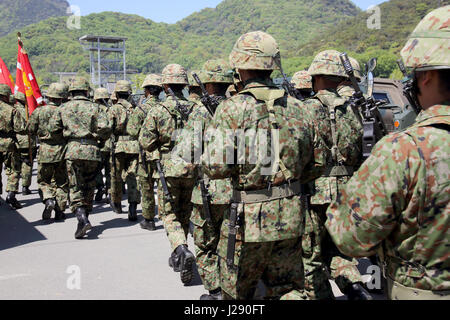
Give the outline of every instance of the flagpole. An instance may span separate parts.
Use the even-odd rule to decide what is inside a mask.
[[[29,146],[29,154],[30,166],[33,167],[32,148],[31,142],[31,138],[30,134],[27,129],[28,142]],[[25,99],[26,117],[27,126],[28,128],[29,116],[29,111],[27,99]],[[21,39],[21,32],[18,32],[17,34],[18,38],[18,42],[22,49],[23,51],[23,43]]]

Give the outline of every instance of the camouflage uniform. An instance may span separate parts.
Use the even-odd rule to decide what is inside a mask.
[[[18,189],[19,183],[20,178],[22,178],[22,184],[24,195],[29,194],[29,188],[31,184],[32,175],[33,157],[34,152],[36,148],[36,141],[34,136],[24,135],[17,135],[17,148],[20,155],[20,160],[19,171],[12,171],[9,177],[11,180],[10,184],[15,185],[14,189]],[[24,94],[18,91],[15,95],[16,100],[15,107],[19,112],[24,119],[28,119],[26,114],[27,110],[24,104],[26,103],[26,98]],[[29,147],[31,142],[31,148]]]
[[[107,118],[98,105],[91,102],[87,97],[87,93],[89,89],[89,84],[86,79],[77,76],[71,84],[69,89],[72,94],[72,99],[61,108],[60,115],[61,119],[58,121],[63,127],[63,134],[67,141],[67,147],[65,157],[69,179],[70,195],[70,203],[71,209],[76,215],[79,223],[75,236],[77,239],[82,238],[91,227],[88,217],[93,208],[93,201],[95,190],[95,179],[101,164],[101,153],[97,143],[99,139],[104,140],[108,139],[111,132],[111,128]],[[78,91],[86,92],[86,96],[78,95],[73,95]]]
[[[390,299],[450,299],[450,260],[448,254],[450,213],[450,142],[449,138],[450,118],[450,107],[448,101],[428,108],[420,113],[414,125],[404,131],[387,136],[377,143],[371,155],[339,194],[339,196],[327,211],[326,227],[339,249],[346,254],[356,257],[369,256],[377,252],[384,262],[388,285],[388,295]],[[450,12],[450,6],[444,6],[430,13],[422,20],[411,35],[401,54],[406,66],[413,68],[413,72],[437,69],[450,69],[450,62],[448,53],[449,35],[448,17]]]
[[[142,216],[150,223],[147,227],[144,222],[140,225],[144,228],[147,228],[151,230],[155,230],[154,224],[155,212],[155,200],[154,187],[155,181],[154,177],[155,169],[155,165],[154,160],[158,158],[158,153],[156,152],[151,153],[147,152],[142,152],[139,156],[138,178],[142,197]],[[127,126],[127,131],[131,137],[137,140],[142,127],[146,118],[153,110],[160,101],[158,97],[150,94],[146,99],[144,103],[135,108],[131,116]],[[150,74],[145,79],[142,87],[153,86],[162,88],[161,82],[162,80],[161,76],[157,74]],[[145,155],[145,159],[141,158]]]
[[[332,152],[332,160],[323,176],[315,180],[309,187],[311,193],[310,202],[310,209],[306,217],[306,225],[303,240],[305,273],[306,273],[305,283],[306,291],[310,299],[330,299],[334,298],[328,278],[334,279],[341,291],[352,298],[352,284],[357,283],[362,283],[362,279],[357,267],[358,262],[341,254],[330,240],[324,226],[326,209],[332,201],[336,199],[337,193],[350,178],[353,173],[358,167],[362,158],[362,127],[357,117],[348,105],[347,98],[340,97],[335,90],[331,89],[319,90],[312,99],[325,108],[328,114],[328,133],[327,146]],[[345,71],[340,62],[339,52],[332,50],[328,50],[317,54],[308,72],[312,77],[319,75],[345,77]]]
[[[67,204],[69,188],[66,164],[65,159],[66,143],[60,118],[60,111],[61,107],[50,101],[48,104],[37,109],[32,114],[29,122],[28,129],[30,135],[38,137],[40,144],[40,149],[38,159],[38,181],[39,187],[42,192],[42,199],[46,206],[46,210],[44,210],[43,218],[48,220],[51,216],[51,212],[54,208],[56,213],[55,218],[62,219]],[[49,98],[62,99],[62,88],[60,84],[54,83],[50,85],[47,95]],[[47,201],[50,200],[51,204]]]
[[[193,234],[194,238],[197,268],[205,289],[209,291],[211,295],[205,295],[200,299],[217,297],[220,292],[220,284],[219,261],[217,253],[217,247],[220,236],[220,230],[225,212],[228,210],[232,194],[231,179],[215,180],[210,180],[205,174],[201,177],[196,177],[203,180],[210,196],[210,223],[206,219],[200,185],[200,181],[198,180],[192,194],[193,211],[191,217],[191,221],[194,226]],[[233,83],[233,79],[230,66],[226,61],[222,59],[207,61],[198,75],[203,84],[213,83],[222,84],[228,84]],[[198,126],[201,124],[201,132],[204,132],[212,120],[212,116],[206,108],[196,108],[185,127],[186,131],[194,133]],[[183,139],[192,138],[192,142],[191,146],[194,154],[201,154],[202,148],[202,144],[194,144],[195,139],[185,133],[181,138],[180,145],[187,144]],[[214,96],[219,100],[225,100],[225,96]],[[190,163],[199,163],[197,159],[190,159]],[[198,168],[194,168],[193,172],[198,174]]]
[[[111,140],[109,139],[105,141],[100,143],[101,150],[101,167],[98,173],[96,178],[96,182],[97,194],[95,200],[99,202],[101,201],[104,193],[107,193],[111,186],[111,164],[110,160],[111,152]],[[97,88],[94,93],[94,101],[98,103],[101,111],[108,116],[109,106],[107,102],[109,98],[109,94],[106,88]],[[102,170],[105,170],[103,175]]]
[[[181,111],[177,109],[175,99],[169,94],[166,101],[155,106],[151,113],[147,116],[139,136],[139,141],[144,150],[148,152],[159,151],[161,165],[164,171],[172,201],[164,196],[163,185],[159,182],[158,195],[159,216],[163,223],[173,252],[169,262],[176,272],[181,271],[181,279],[184,284],[190,283],[192,276],[192,266],[195,258],[187,248],[187,237],[189,229],[189,220],[192,209],[191,198],[194,185],[194,177],[185,169],[183,164],[179,164],[171,160],[171,152],[175,145],[176,136],[185,124]],[[188,85],[188,78],[185,70],[181,65],[172,64],[165,67],[163,71],[163,85]],[[186,115],[191,113],[196,104],[185,99],[181,92],[175,93]],[[178,264],[186,259],[186,264],[181,263],[181,268]]]
[[[306,98],[311,96],[313,90],[312,83],[312,78],[308,71],[297,71],[293,76],[291,80],[291,82],[294,88],[298,91],[299,91],[302,96]]]
[[[139,145],[137,139],[130,136],[127,130],[127,124],[131,115],[134,110],[134,106],[129,102],[119,97],[118,102],[111,107],[109,112],[111,125],[113,129],[112,133],[115,140],[115,163],[111,160],[112,175],[111,178],[111,202],[117,210],[116,213],[121,213],[122,185],[124,180],[127,186],[128,200],[130,205],[129,216],[129,221],[134,221],[137,219],[135,207],[140,203],[140,193],[137,187],[137,180],[136,176],[138,168],[139,154]],[[131,86],[128,81],[118,81],[115,90],[116,93],[131,93]]]
[[[0,172],[4,163],[6,171],[10,168],[16,171],[19,170],[17,165],[19,164],[18,158],[18,154],[15,143],[15,134],[24,134],[26,131],[26,121],[17,110],[7,103],[0,100]],[[12,190],[11,186],[7,186],[7,193],[8,191],[7,202],[14,208],[21,208],[21,206],[15,198],[15,193],[19,190]],[[11,95],[11,90],[7,84],[0,84],[0,96],[9,99]],[[2,189],[1,182],[0,184],[0,189]]]
[[[301,239],[304,214],[304,203],[301,199],[301,182],[307,182],[319,175],[326,163],[327,151],[321,137],[312,111],[305,105],[278,89],[270,79],[251,79],[246,82],[245,89],[237,95],[221,103],[218,108],[211,125],[210,140],[203,159],[204,169],[211,179],[231,178],[233,187],[233,207],[238,204],[237,211],[239,216],[234,264],[229,268],[225,258],[233,252],[227,252],[227,246],[231,210],[225,214],[218,246],[218,253],[220,260],[221,287],[225,298],[244,299],[252,299],[259,279],[267,286],[267,298],[278,298],[291,292],[301,292],[303,288],[303,271]],[[276,70],[280,62],[279,50],[275,40],[268,34],[259,31],[243,35],[237,42],[230,56],[230,64],[237,69],[262,70]],[[237,165],[235,161],[236,155],[234,151],[237,146],[234,140],[227,137],[234,129],[244,131],[247,143],[238,160],[246,165]],[[263,159],[251,159],[250,145],[272,149],[270,163],[263,163]],[[264,131],[260,141],[256,141],[256,129]],[[226,159],[227,152],[230,159]]]

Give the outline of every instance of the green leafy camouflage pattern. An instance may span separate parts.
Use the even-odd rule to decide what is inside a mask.
[[[94,92],[94,101],[104,99],[106,101],[108,100],[110,96],[108,90],[105,88],[96,88]]]
[[[63,127],[60,116],[60,111],[63,106],[58,106],[51,102],[46,105],[38,108],[32,113],[28,125],[28,131],[30,135],[39,137],[40,147],[38,158],[38,163],[58,163],[64,160],[66,148],[66,141],[63,135]]]
[[[170,64],[165,67],[162,72],[162,84],[180,84],[189,85],[188,76],[186,71],[185,68],[180,65],[176,64]]]
[[[346,85],[339,85],[336,90],[339,96],[340,96],[347,99],[351,98],[355,92],[354,88],[352,86]]]
[[[68,198],[69,188],[67,169],[65,161],[61,161],[56,163],[39,163],[38,168],[37,182],[41,191],[43,195],[43,203],[48,199],[55,199],[57,204],[60,209],[64,212],[66,208]]]
[[[296,89],[313,89],[312,86],[312,78],[308,71],[298,71],[292,76],[291,83],[293,84]]]
[[[308,73],[312,76],[321,75],[325,75],[343,77],[347,77],[346,73],[342,64],[340,60],[340,55],[341,53],[335,50],[326,50],[317,54],[309,68]]]
[[[111,140],[111,138],[108,138],[106,141],[101,139],[99,141],[99,145],[101,148],[101,152],[103,153],[107,153],[111,152],[112,145]],[[102,103],[99,104],[100,111],[103,115],[109,119],[109,106],[105,105]]]
[[[155,86],[162,87],[162,76],[159,74],[150,74],[148,75],[147,75],[143,82],[142,87],[143,88],[147,87],[148,86]]]
[[[137,139],[130,136],[127,130],[127,125],[131,115],[135,109],[131,103],[123,99],[119,99],[117,103],[110,107],[109,112],[110,122],[112,126],[112,133],[115,137],[115,153],[117,154],[122,153],[139,155],[139,147]]]
[[[387,136],[377,143],[370,157],[340,192],[336,201],[328,208],[326,227],[339,249],[349,256],[360,257],[373,255],[381,247],[387,264],[386,275],[404,286],[426,290],[450,290],[450,262],[448,250],[449,243],[450,193],[450,145],[449,141],[450,109],[449,105],[436,105],[420,113],[414,125],[404,131]]]
[[[111,133],[111,127],[107,116],[102,112],[97,104],[90,102],[88,98],[81,96],[75,96],[73,99],[63,105],[60,109],[60,119],[54,120],[57,122],[62,122],[64,136],[68,141],[65,159],[70,160],[74,160],[101,161],[101,153],[98,144],[98,140],[104,140],[108,139]]]
[[[401,51],[402,58],[406,67],[417,69],[425,67],[431,68],[438,67],[444,67],[449,68],[450,62],[449,47],[450,49],[450,26],[449,21],[450,5],[446,5],[431,12],[423,18],[409,37],[409,39],[404,47]]]
[[[33,136],[23,135],[17,134],[16,136],[18,144],[17,145],[17,149],[24,149],[28,150],[30,145],[30,141],[32,144],[32,148],[36,148],[36,140]],[[16,101],[16,104],[14,105],[15,109],[19,112],[24,119],[27,119],[26,110],[26,106],[19,101]]]
[[[75,212],[77,208],[85,207],[88,212],[92,212],[93,208],[93,201],[95,193],[96,176],[100,166],[100,162],[96,160],[70,160],[69,158],[66,162],[69,185],[69,197],[70,207],[72,212]]]
[[[113,161],[111,156],[110,161],[111,162],[110,167],[112,168],[111,175],[111,188],[108,192],[111,194],[111,198],[114,203],[120,203],[122,199],[123,191],[122,190],[124,180],[127,186],[128,203],[140,203],[140,193],[138,189],[136,176],[138,168],[138,160],[139,162],[138,154],[118,153],[115,158],[116,162],[114,165]],[[117,168],[117,172],[115,171]]]
[[[272,179],[274,185],[280,185],[286,183],[286,178],[281,170],[272,176],[262,171],[272,171],[271,164],[263,164],[259,161],[255,164],[232,165],[227,163],[225,150],[235,150],[234,139],[224,139],[224,149],[216,147],[218,137],[226,137],[227,130],[259,130],[263,129],[271,133],[266,103],[256,100],[251,93],[241,93],[221,103],[216,112],[210,127],[216,131],[208,143],[203,162],[205,171],[211,179],[218,179],[231,178],[234,190],[260,190],[267,189]],[[328,153],[318,128],[318,123],[314,118],[314,112],[305,104],[286,95],[274,102],[275,120],[280,127],[279,132],[280,158],[291,174],[292,180],[301,180],[306,182],[319,176],[327,163]],[[245,223],[245,238],[247,242],[260,242],[284,240],[300,237],[303,224],[302,220],[303,214],[299,197],[292,197],[262,203],[246,204],[241,213]],[[258,87],[267,90],[277,90],[272,81],[257,80],[248,84],[246,90]],[[245,158],[249,160],[250,148],[255,144],[247,141],[245,148]],[[271,140],[268,136],[267,143],[271,151]]]
[[[15,134],[22,134],[26,133],[26,121],[16,109],[10,105],[0,100],[0,152],[4,153],[15,150]]]
[[[235,44],[229,57],[230,64],[233,69],[256,70],[278,70],[281,64],[280,51],[276,40],[270,35],[261,31],[246,33],[240,37]]]
[[[199,77],[202,83],[224,83],[229,84],[233,83],[233,72],[229,64],[223,59],[212,59],[214,60],[209,60],[205,62],[199,75]]]

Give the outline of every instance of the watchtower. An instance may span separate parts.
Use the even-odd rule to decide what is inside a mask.
[[[78,39],[84,50],[89,51],[90,57],[90,66],[91,80],[94,86],[106,87],[108,83],[115,82],[119,80],[126,80],[127,71],[126,68],[126,49],[125,42],[127,38],[122,37],[102,36],[86,35]]]

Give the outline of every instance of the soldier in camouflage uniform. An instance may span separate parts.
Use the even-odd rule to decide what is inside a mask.
[[[22,179],[22,195],[28,195],[32,193],[29,189],[31,184],[32,174],[32,169],[35,151],[36,149],[36,141],[34,136],[24,135],[17,135],[18,144],[17,148],[20,154],[20,170],[17,172],[13,172],[12,176],[15,181],[14,183],[18,185],[21,177]],[[24,119],[27,119],[27,114],[26,116],[27,108],[25,107],[26,101],[26,95],[20,92],[16,92],[14,96],[16,101],[15,107],[20,113]],[[29,147],[31,142],[31,148]]]
[[[171,152],[175,146],[176,136],[185,125],[189,116],[196,104],[185,99],[182,92],[185,86],[189,84],[186,70],[181,66],[174,63],[165,67],[162,73],[163,79],[162,83],[167,96],[166,101],[157,105],[147,117],[140,132],[139,141],[145,151],[150,152],[159,151],[159,160],[167,182],[167,191],[161,180],[158,189],[158,201],[159,215],[164,225],[173,252],[169,260],[169,266],[173,268],[175,272],[180,272],[181,281],[186,285],[191,282],[193,275],[193,265],[195,261],[194,255],[188,250],[187,239],[189,228],[189,221],[192,209],[191,198],[195,180],[191,172],[185,168],[183,163],[178,163],[172,160]],[[169,94],[169,87],[173,92],[176,98]]]
[[[88,100],[88,94],[90,87],[89,82],[82,77],[76,77],[69,87],[69,91],[72,97],[70,101],[63,105],[60,112],[60,119],[55,119],[55,126],[63,129],[64,136],[67,141],[67,146],[65,157],[69,181],[70,195],[70,204],[72,212],[76,215],[78,222],[77,228],[75,234],[75,239],[81,239],[92,227],[88,219],[89,215],[92,211],[96,182],[95,180],[99,169],[101,165],[101,153],[98,144],[98,140],[106,140],[110,137],[111,129],[107,116],[101,111],[100,106]]]
[[[67,203],[69,190],[66,163],[64,159],[65,154],[66,144],[61,126],[55,124],[55,120],[60,118],[59,113],[62,102],[64,89],[61,83],[52,83],[49,87],[48,91],[46,95],[49,101],[48,104],[37,109],[33,112],[28,125],[28,131],[30,135],[38,137],[40,144],[40,150],[38,160],[38,181],[39,187],[42,192],[42,200],[45,206],[42,216],[43,221],[51,218],[52,212],[55,209],[55,220],[63,220],[65,217],[64,213]]]
[[[197,268],[205,289],[209,291],[209,294],[202,295],[201,300],[221,300],[221,295],[219,265],[219,259],[217,253],[217,247],[220,236],[220,230],[223,220],[223,216],[228,209],[232,194],[231,182],[229,179],[217,180],[211,180],[205,175],[201,174],[200,167],[193,167],[193,172],[202,175],[197,177],[198,180],[192,194],[193,211],[191,217],[191,221],[194,226],[193,234],[194,238]],[[219,102],[226,99],[225,95],[227,87],[233,83],[233,76],[230,65],[223,59],[208,60],[203,66],[202,70],[198,74],[201,81],[205,86],[208,93],[211,97]],[[213,115],[204,107],[198,108],[192,113],[186,126],[186,131],[195,132],[196,126],[201,125],[202,132],[207,128],[212,120]],[[205,184],[209,198],[208,200],[210,212],[206,213],[203,201],[203,197],[208,195],[202,193],[200,185],[201,181]],[[203,149],[202,144],[195,144],[193,138],[191,146],[194,151],[194,155],[199,154],[200,156]],[[186,144],[183,140],[189,137],[186,133],[181,138],[180,144]],[[189,163],[199,164],[199,159],[190,159]],[[211,112],[215,113],[215,107],[209,106]]]
[[[450,195],[450,89],[448,80],[450,73],[450,57],[448,53],[450,29],[448,22],[450,6],[444,6],[429,13],[418,25],[411,35],[401,53],[405,66],[413,69],[414,82],[412,95],[422,109],[414,125],[404,131],[392,134],[379,141],[369,157],[359,170],[340,192],[338,199],[328,208],[326,227],[336,245],[343,253],[356,257],[369,256],[377,252],[384,262],[385,268],[384,272],[388,281],[388,298],[393,299],[416,299],[425,300],[450,299],[450,262],[449,253]]]
[[[138,168],[139,156],[139,145],[137,139],[131,136],[127,130],[127,124],[135,108],[129,101],[131,93],[131,86],[129,82],[124,80],[117,81],[114,91],[118,99],[117,103],[111,107],[109,112],[114,142],[112,151],[115,155],[115,164],[112,156],[111,159],[111,165],[112,169],[111,182],[111,200],[110,204],[114,212],[118,213],[122,213],[121,204],[124,180],[127,186],[129,207],[128,216],[129,221],[137,221],[137,206],[140,202],[140,194],[137,187],[137,180],[136,176]]]
[[[237,91],[234,85],[235,84],[233,84],[229,86],[226,93],[227,98],[229,98],[235,95],[237,95]]]
[[[291,80],[291,82],[296,90],[298,90],[301,95],[305,98],[311,97],[313,89],[312,86],[312,78],[310,74],[306,71],[302,70],[304,71],[299,71],[294,74]]]
[[[197,104],[201,104],[201,99],[202,93],[200,87],[193,77],[192,76],[193,73],[199,74],[200,72],[197,70],[193,70],[188,73],[188,77],[189,87],[188,85],[189,91],[189,95],[188,100],[193,102]]]
[[[156,230],[154,217],[156,209],[154,189],[155,179],[157,174],[156,170],[155,161],[159,156],[157,152],[150,153],[143,151],[141,146],[138,147],[141,149],[139,160],[138,177],[142,199],[142,215],[144,219],[140,224],[141,228],[151,231]],[[127,126],[127,130],[131,137],[138,140],[141,129],[146,118],[153,110],[160,101],[159,96],[163,89],[162,86],[162,77],[158,74],[150,74],[145,79],[142,86],[145,96],[145,102],[137,107],[132,114]]]
[[[299,299],[303,288],[302,234],[305,204],[301,185],[320,175],[326,164],[328,152],[320,135],[320,128],[314,117],[314,111],[307,105],[291,97],[283,90],[279,90],[269,77],[281,65],[279,48],[274,38],[266,33],[259,31],[246,34],[238,39],[230,56],[230,64],[239,72],[244,88],[239,94],[221,103],[216,112],[210,128],[210,139],[203,157],[204,169],[211,179],[231,178],[233,187],[233,197],[230,211],[225,213],[218,248],[222,294],[224,299],[253,299],[258,280],[262,279],[267,289],[267,299],[276,299],[286,294],[295,293]],[[227,244],[234,232],[237,232],[236,251],[227,249]],[[251,150],[256,146],[270,149],[263,152],[265,158],[270,151],[270,159],[254,158],[254,154],[261,154],[261,150]],[[237,231],[230,228],[235,213],[237,213]],[[249,142],[241,150],[239,138]],[[236,133],[238,141],[228,138]],[[263,130],[256,138],[256,130]],[[237,164],[235,159],[246,165]],[[240,131],[245,137],[239,136]]]
[[[306,275],[305,287],[310,299],[330,299],[334,298],[328,278],[334,279],[339,288],[351,300],[358,299],[371,299],[369,293],[364,289],[361,276],[356,266],[358,262],[341,254],[329,239],[324,226],[326,210],[331,202],[336,199],[337,193],[350,178],[361,162],[362,156],[362,128],[357,116],[348,105],[348,99],[338,96],[336,89],[339,84],[346,80],[346,74],[339,57],[340,53],[334,50],[325,50],[316,56],[308,71],[312,78],[315,95],[312,99],[321,104],[328,114],[328,123],[331,130],[327,144],[332,154],[332,159],[323,175],[310,184],[309,189],[311,194],[310,201],[310,209],[306,217],[306,224],[305,233],[303,238],[305,271]]]
[[[111,186],[111,165],[110,161],[111,151],[111,141],[109,138],[106,142],[102,143],[100,142],[102,160],[101,164],[101,168],[98,173],[96,180],[97,194],[96,192],[95,201],[97,202],[101,202],[103,198],[103,195],[107,193]],[[108,100],[110,96],[106,88],[97,88],[94,92],[94,102],[98,104],[102,112],[106,115],[108,115],[109,109]],[[102,170],[104,170],[104,176]]]
[[[15,142],[16,138],[16,134],[26,134],[26,121],[16,109],[10,105],[11,88],[5,84],[0,84],[0,173],[4,164],[5,166],[5,171],[11,170],[18,171],[20,170],[18,166],[19,162],[19,154],[17,151]],[[16,200],[15,193],[19,190],[14,190],[14,186],[7,186],[6,192],[8,193],[6,201],[13,209],[19,209],[23,206]],[[0,189],[3,189],[3,187],[0,180]]]

